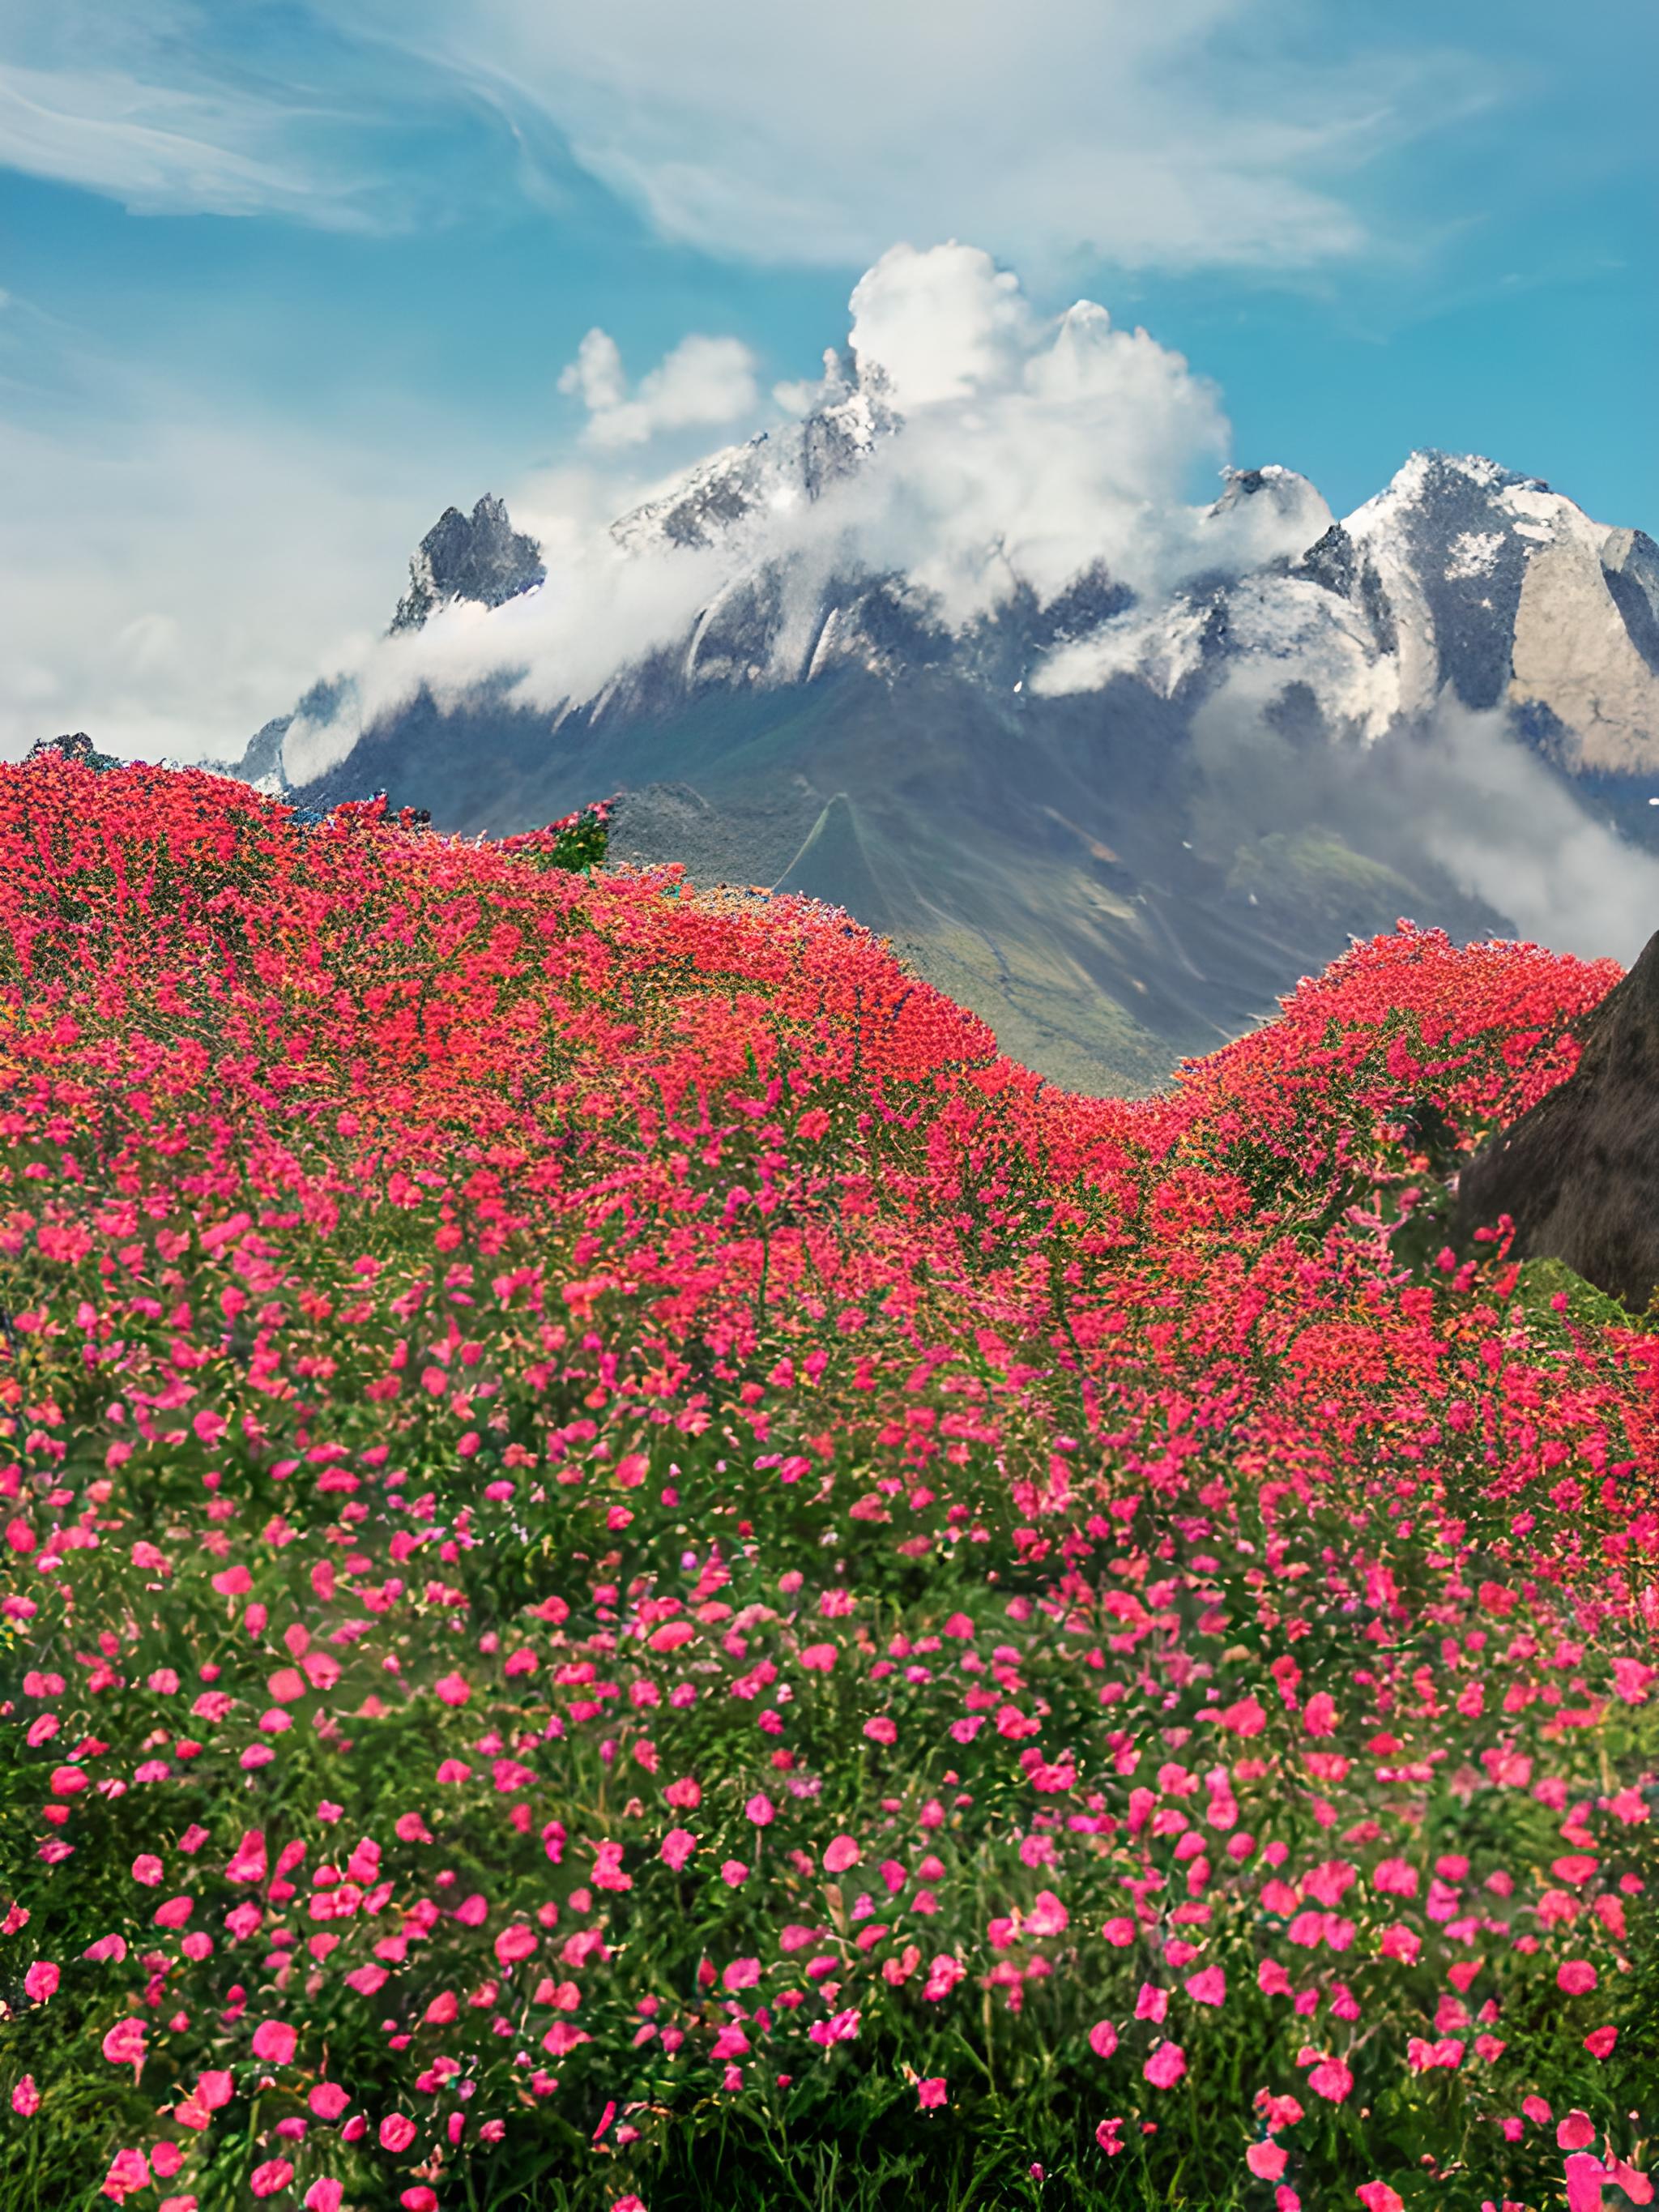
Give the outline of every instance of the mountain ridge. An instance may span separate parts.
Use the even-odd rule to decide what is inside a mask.
[[[828,366],[823,404],[800,421],[718,453],[609,526],[610,557],[629,575],[689,579],[696,587],[677,628],[547,706],[523,682],[549,593],[562,588],[499,498],[447,512],[417,550],[387,648],[426,653],[431,669],[376,708],[351,676],[325,681],[256,738],[238,771],[313,806],[383,786],[397,803],[430,805],[440,828],[501,835],[618,789],[614,853],[642,862],[688,858],[721,879],[805,889],[877,927],[1037,1067],[1083,1087],[1146,1087],[1176,1053],[1201,1051],[1246,1025],[1350,936],[1389,929],[1403,912],[1466,934],[1514,933],[1515,914],[1451,854],[1425,848],[1411,793],[1433,787],[1440,815],[1474,828],[1485,800],[1433,733],[1448,713],[1502,723],[1500,773],[1541,773],[1571,812],[1619,813],[1626,840],[1652,836],[1635,781],[1659,772],[1659,548],[1643,532],[1598,524],[1550,485],[1476,455],[1414,453],[1376,495],[1339,519],[1309,481],[1279,465],[1225,471],[1220,495],[1183,521],[1178,570],[1148,586],[1097,557],[1046,594],[1013,564],[994,595],[957,617],[937,579],[872,562],[856,530],[907,431],[880,369]],[[307,774],[320,732],[341,755]],[[465,648],[466,681],[446,674],[443,655]],[[699,811],[655,800],[657,791],[690,791]]]

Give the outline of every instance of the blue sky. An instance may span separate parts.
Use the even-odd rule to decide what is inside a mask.
[[[1650,124],[1659,16],[1636,0],[1361,9],[1271,0],[858,0],[808,12],[757,0],[59,0],[0,12],[0,587],[19,630],[0,670],[0,754],[65,726],[151,755],[233,746],[351,638],[385,622],[410,547],[442,506],[492,488],[601,506],[777,416],[771,386],[814,375],[823,347],[844,340],[853,283],[893,242],[966,239],[996,254],[1045,311],[1085,294],[1183,353],[1220,387],[1237,462],[1279,459],[1310,475],[1340,513],[1376,490],[1414,445],[1474,448],[1551,480],[1601,519],[1659,529],[1659,447],[1650,425],[1652,363],[1659,357],[1659,168]],[[612,339],[605,430],[565,371],[596,325]],[[727,342],[668,373],[650,374],[690,335]]]

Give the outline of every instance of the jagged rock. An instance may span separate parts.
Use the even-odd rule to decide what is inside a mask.
[[[456,507],[449,507],[423,538],[410,561],[410,586],[398,603],[390,627],[393,633],[419,629],[441,605],[461,599],[494,608],[544,582],[545,574],[538,545],[532,537],[514,529],[504,501],[491,494],[478,499],[470,517]]]
[[[1517,1226],[1510,1254],[1518,1258],[1553,1258],[1635,1312],[1644,1310],[1659,1287],[1659,933],[1654,934],[1636,964],[1590,1016],[1577,1071],[1489,1146],[1460,1177],[1457,1222],[1465,1237],[1507,1213]]]
[[[40,739],[35,742],[26,758],[26,764],[37,763],[47,757],[59,757],[87,766],[101,772],[114,769],[121,764],[118,760],[96,750],[88,734],[83,731]]]

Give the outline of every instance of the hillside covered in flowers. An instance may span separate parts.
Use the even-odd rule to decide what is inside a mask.
[[[1468,1148],[1571,1072],[1574,1029],[1617,969],[1405,930],[1356,949],[1263,1027],[1138,1104],[1056,1093],[839,914],[599,867],[592,817],[491,845],[452,842],[371,805],[310,823],[222,779],[50,761],[0,772],[0,2208],[349,2209],[1147,2206],[1456,2212],[1648,2203],[1659,2068],[1653,1893],[1659,1749],[1659,1327],[1494,1241],[1450,1249],[1444,1183]]]

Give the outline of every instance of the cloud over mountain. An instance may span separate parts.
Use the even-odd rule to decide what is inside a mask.
[[[803,608],[815,605],[829,574],[896,574],[952,629],[983,618],[1024,592],[1047,601],[1082,573],[1101,567],[1135,592],[1163,591],[1197,571],[1233,572],[1302,550],[1330,520],[1310,486],[1278,501],[1213,501],[1230,436],[1218,393],[1176,352],[1084,301],[1057,318],[1039,315],[1013,275],[981,249],[954,242],[927,249],[895,246],[860,279],[850,301],[846,366],[833,353],[822,383],[783,393],[807,407],[806,417],[775,422],[764,439],[654,486],[617,484],[611,512],[592,478],[581,481],[581,510],[544,504],[533,484],[513,510],[544,541],[545,586],[485,619],[465,601],[438,614],[416,634],[378,641],[357,665],[330,722],[296,726],[289,752],[313,772],[348,750],[357,732],[422,689],[452,702],[486,678],[505,684],[514,702],[552,710],[593,697],[618,671],[672,639],[738,574],[768,564]],[[753,389],[746,357],[733,341],[687,340],[629,397],[616,347],[596,331],[565,377],[588,407],[596,446],[619,450]],[[719,528],[658,526],[653,515],[695,499],[698,484],[718,486]],[[811,454],[823,437],[844,441],[842,461],[817,475]]]

